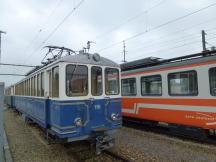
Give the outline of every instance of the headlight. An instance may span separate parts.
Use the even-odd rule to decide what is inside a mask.
[[[121,118],[119,114],[114,114],[114,112],[111,116],[111,119],[114,121],[120,120]]]
[[[81,118],[76,118],[74,121],[74,122],[77,127],[81,127],[82,126],[82,122]]]

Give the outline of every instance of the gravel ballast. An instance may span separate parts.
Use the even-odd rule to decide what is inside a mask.
[[[48,145],[43,138],[43,134],[42,130],[35,125],[25,123],[20,115],[11,109],[7,109],[4,114],[5,119],[4,120],[5,129],[8,139],[9,144],[14,162],[75,162],[73,161],[99,162],[104,161],[102,162],[117,161],[114,158],[105,154],[101,154],[100,156],[96,156],[93,152],[89,150],[89,146],[83,143],[73,144],[69,144],[66,146],[62,144],[56,144]],[[181,139],[164,135],[138,130],[131,128],[123,127],[117,132],[115,136],[116,140],[116,145],[111,151],[124,156],[131,161],[137,162],[146,161],[170,161],[189,162],[193,161],[200,162],[216,162],[216,146],[214,145],[202,144],[191,141]]]

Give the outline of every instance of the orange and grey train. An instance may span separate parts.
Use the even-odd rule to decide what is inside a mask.
[[[168,126],[175,126],[175,128],[195,128],[211,135],[216,135],[216,51],[208,51],[204,53],[200,53],[164,60],[152,57],[138,60],[122,64],[121,66],[122,72],[122,113],[125,118],[136,119],[148,121],[152,121],[152,123],[162,124]]]

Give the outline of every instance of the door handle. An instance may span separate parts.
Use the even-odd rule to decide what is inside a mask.
[[[94,101],[96,99],[92,98],[89,98],[90,101]]]

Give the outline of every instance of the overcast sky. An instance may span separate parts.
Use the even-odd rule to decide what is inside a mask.
[[[101,55],[109,58],[121,64],[123,57],[123,47],[122,42],[114,46],[111,45],[122,41],[126,39],[126,48],[127,51],[126,60],[129,61],[151,56],[167,58],[189,54],[202,51],[201,40],[201,30],[205,29],[207,34],[206,38],[208,43],[207,48],[216,44],[216,6],[213,6],[192,15],[153,30],[155,27],[215,3],[215,0],[105,0],[85,0],[44,44],[43,43],[54,29],[74,7],[76,7],[80,0],[1,0],[0,5],[0,30],[6,31],[7,35],[2,35],[2,63],[13,63],[39,65],[46,51],[41,48],[46,45],[53,45],[64,46],[75,50],[79,50],[84,46],[88,40],[96,42],[97,43],[92,45],[91,52],[97,52]],[[11,73],[24,74],[29,68],[12,67],[0,66],[0,73]],[[23,77],[7,76],[0,76],[0,81],[5,81],[7,86],[19,80]],[[142,33],[142,34],[132,39],[127,40],[135,35]]]

